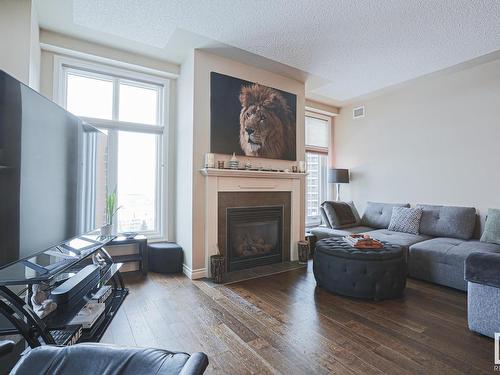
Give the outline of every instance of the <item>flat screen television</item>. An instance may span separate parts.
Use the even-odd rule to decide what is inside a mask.
[[[18,260],[29,256],[101,227],[105,219],[105,208],[107,137],[104,133],[81,120],[4,72],[0,70],[0,268]]]

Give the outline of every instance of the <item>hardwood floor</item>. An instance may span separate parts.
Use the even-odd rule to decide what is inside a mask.
[[[410,279],[404,299],[378,302],[369,302],[339,297],[317,288],[310,263],[308,269],[301,269],[229,285],[213,287],[202,281],[192,281],[182,275],[170,276],[151,274],[146,278],[135,276],[124,278],[131,292],[103,338],[102,342],[163,348],[185,352],[204,351],[209,357],[208,374],[384,374],[480,374],[493,372],[493,340],[471,333],[467,328],[466,295],[458,291]]]

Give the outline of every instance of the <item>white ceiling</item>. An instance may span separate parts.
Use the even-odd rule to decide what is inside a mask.
[[[245,51],[284,64],[311,77],[313,83],[306,86],[311,96],[327,98],[339,103],[500,50],[500,1],[492,0],[236,0],[39,0],[38,5],[40,25],[47,29],[180,63],[190,48],[230,46],[242,51],[240,58],[250,55]]]

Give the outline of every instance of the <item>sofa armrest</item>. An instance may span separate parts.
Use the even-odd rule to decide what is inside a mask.
[[[209,363],[208,358],[204,353],[196,352],[192,354],[191,353],[190,357],[183,367],[179,375],[199,375],[203,374]]]
[[[465,262],[465,280],[471,282],[500,288],[500,253],[471,253],[467,258]]]

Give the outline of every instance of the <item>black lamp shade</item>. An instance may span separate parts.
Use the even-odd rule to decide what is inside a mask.
[[[328,175],[328,182],[331,183],[349,183],[349,170],[347,169],[330,169]]]

